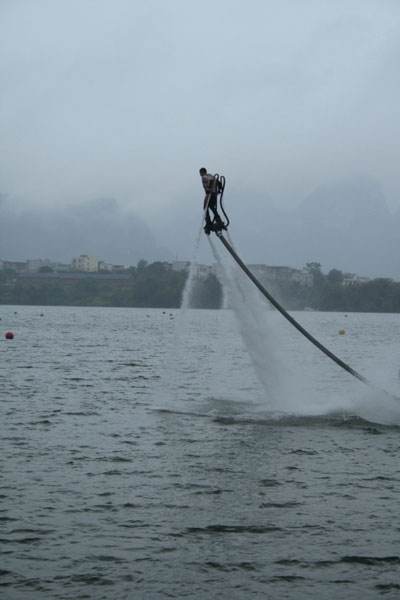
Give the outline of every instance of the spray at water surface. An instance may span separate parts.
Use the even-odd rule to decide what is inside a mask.
[[[216,265],[218,278],[222,284],[225,306],[232,310],[207,312],[207,320],[215,323],[212,336],[201,342],[202,326],[204,311],[189,310],[196,288],[195,284],[198,272],[197,258],[202,237],[202,223],[195,238],[192,258],[182,297],[181,308],[177,315],[175,331],[167,359],[169,375],[169,401],[173,400],[175,406],[221,417],[227,414],[244,417],[256,413],[263,417],[285,418],[289,415],[308,416],[324,415],[348,419],[354,415],[374,421],[389,424],[400,423],[400,404],[388,395],[364,387],[329,361],[294,330],[265,300],[237,266],[221,251],[212,236],[207,236]],[[229,363],[236,358],[231,351],[232,342],[225,339],[224,323],[228,313],[234,315],[235,328],[239,332],[253,371],[256,376],[253,383],[241,386],[240,369],[247,369],[245,364],[239,367]],[[194,355],[198,357],[197,369],[206,377],[204,385],[196,388],[193,384],[193,364],[188,358]],[[354,356],[345,354],[344,359],[352,361]],[[321,330],[316,330],[315,335],[321,335]],[[307,313],[300,318],[307,320]],[[234,244],[228,235],[229,243]],[[359,365],[364,371],[365,365]]]
[[[273,411],[292,412],[296,414],[341,414],[345,416],[356,414],[362,417],[388,424],[399,422],[400,412],[400,403],[395,390],[391,393],[380,390],[371,384],[366,388],[336,370],[311,347],[291,331],[294,349],[285,348],[282,343],[285,333],[285,325],[277,314],[268,309],[269,307],[238,269],[227,267],[214,244],[209,240],[214,257],[218,261],[220,278],[223,285],[229,288],[230,303],[236,315],[240,331],[258,378],[265,390],[268,407]],[[304,352],[315,360],[308,370],[302,367]],[[323,383],[324,394],[318,392],[318,377],[322,374],[326,374]],[[331,380],[333,384],[330,391],[325,384]],[[229,242],[233,246],[230,237]]]

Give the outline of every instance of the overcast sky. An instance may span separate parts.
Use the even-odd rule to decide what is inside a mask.
[[[114,197],[127,204],[145,218],[160,218],[168,208],[182,202],[202,202],[197,170],[202,165],[226,174],[230,190],[255,190],[279,205],[294,205],[319,184],[353,172],[366,173],[380,180],[390,206],[400,207],[399,157],[400,119],[400,1],[394,0],[205,0],[198,2],[183,0],[0,0],[0,190],[26,204],[71,204],[95,197]]]

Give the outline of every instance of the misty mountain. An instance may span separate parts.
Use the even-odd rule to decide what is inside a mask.
[[[318,260],[327,268],[335,267],[360,274],[399,276],[399,263],[392,250],[400,241],[394,217],[389,210],[383,193],[377,182],[365,177],[354,177],[319,187],[303,200],[292,215],[292,242],[298,250],[298,259],[303,260]]]
[[[60,208],[27,208],[19,209],[3,197],[0,207],[0,257],[17,260],[40,257],[69,263],[73,257],[82,254],[95,255],[98,259],[118,264],[135,264],[141,258],[155,260],[165,256],[166,251],[158,248],[156,240],[150,229],[142,219],[127,209],[122,208],[115,199],[98,199],[77,205]]]
[[[384,195],[378,183],[368,177],[353,177],[317,187],[293,209],[285,210],[274,204],[272,199],[255,188],[245,188],[231,193],[228,187],[224,204],[231,220],[230,234],[245,262],[300,267],[311,261],[321,262],[324,271],[334,268],[363,275],[399,277],[400,211],[394,214],[389,211]],[[41,208],[17,210],[8,198],[0,197],[0,258],[20,260],[39,257],[69,262],[72,257],[82,253],[93,254],[100,259],[119,264],[136,264],[141,257],[147,260],[189,260],[193,258],[195,242],[201,226],[202,212],[202,191],[187,198],[179,198],[167,203],[164,214],[155,218],[148,224],[139,216],[113,199],[98,199],[77,205],[56,209]],[[215,260],[203,234],[197,260],[209,263]]]

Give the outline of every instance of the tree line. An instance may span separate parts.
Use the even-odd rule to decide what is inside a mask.
[[[366,281],[358,281],[355,277],[353,283],[349,283],[348,275],[337,269],[331,269],[326,275],[322,272],[320,262],[309,262],[305,267],[312,277],[312,285],[308,286],[302,285],[296,282],[288,282],[280,285],[276,292],[284,305],[293,310],[301,310],[307,307],[317,310],[326,311],[349,312],[380,312],[395,313],[400,312],[400,283],[388,278],[377,278]]]
[[[0,270],[0,304],[95,306],[145,307],[164,308],[176,308],[180,306],[185,283],[188,275],[187,271],[174,271],[168,263],[160,262],[148,263],[142,259],[136,267],[129,267],[126,279],[111,281],[99,277],[95,279],[87,278],[76,280],[19,278],[13,270]],[[353,285],[345,285],[345,276],[339,269],[333,269],[324,275],[318,262],[311,262],[306,264],[306,269],[311,275],[311,286],[294,281],[288,281],[265,285],[288,310],[302,310],[308,307],[315,310],[349,312],[400,312],[400,283],[388,278],[378,278],[363,282],[357,282]],[[193,284],[190,305],[194,308],[218,308],[222,307],[223,293],[219,280],[211,273],[204,277],[195,277]]]
[[[100,306],[164,308],[175,308],[180,306],[184,287],[188,273],[184,271],[174,271],[168,263],[156,262],[149,264],[142,259],[136,267],[132,266],[127,271],[128,277],[124,279],[110,280],[105,277],[71,279],[43,278],[19,278],[14,270],[0,271],[0,304],[39,305]],[[221,304],[222,291],[217,279],[212,273],[201,279],[195,278],[192,306],[198,308],[219,308]],[[52,272],[47,266],[40,269],[44,273]]]

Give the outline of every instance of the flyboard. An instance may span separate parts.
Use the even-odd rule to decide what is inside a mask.
[[[223,184],[220,188],[220,198],[219,196],[220,208],[225,218],[225,222],[219,217],[213,219],[210,231],[214,232],[225,248],[248,278],[249,278],[267,300],[280,312],[283,317],[317,348],[340,367],[354,377],[366,385],[380,392],[383,392],[400,401],[399,398],[379,388],[372,382],[363,375],[358,372],[332,352],[303,327],[273,296],[261,283],[242,260],[233,247],[223,234],[223,231],[226,230],[230,222],[227,216],[222,203],[223,194],[225,187],[225,178],[217,174],[214,176],[217,182],[221,180]],[[208,209],[208,202],[206,201],[205,214]]]

